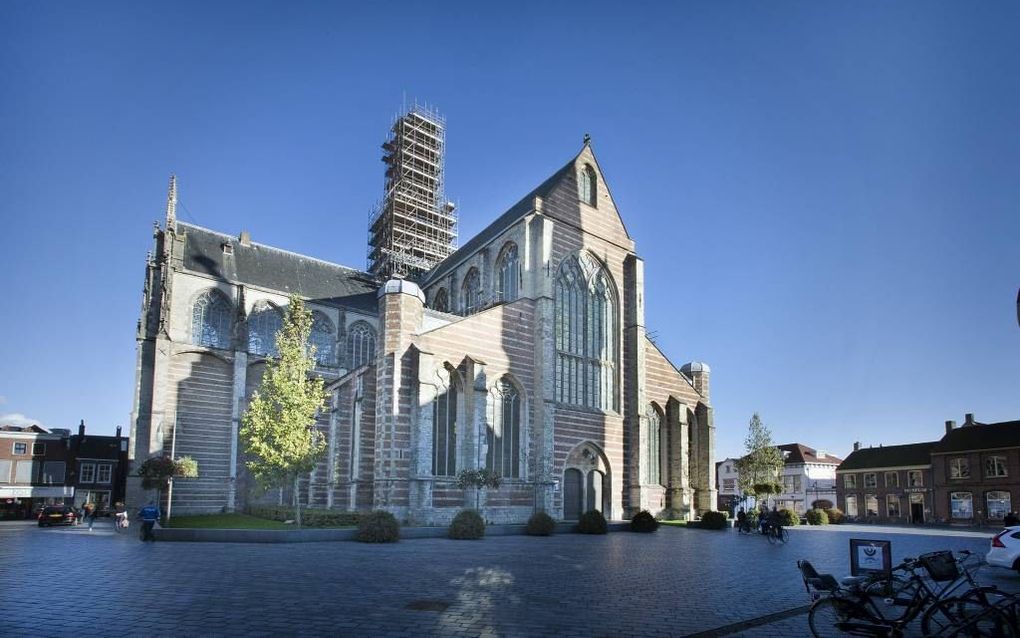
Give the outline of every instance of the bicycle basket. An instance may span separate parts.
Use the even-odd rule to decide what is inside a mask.
[[[928,573],[931,578],[936,581],[951,581],[960,577],[960,572],[954,556],[951,551],[945,550],[924,554],[918,557],[918,560]]]

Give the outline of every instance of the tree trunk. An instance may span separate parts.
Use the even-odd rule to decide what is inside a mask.
[[[300,529],[302,524],[301,513],[300,484],[300,475],[296,474],[294,480],[294,493],[295,513],[296,515],[295,520],[297,528]]]

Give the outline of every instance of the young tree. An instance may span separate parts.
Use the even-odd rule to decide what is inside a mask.
[[[242,418],[240,437],[249,458],[245,465],[261,486],[268,488],[293,483],[297,527],[301,526],[299,487],[300,476],[310,472],[326,450],[327,443],[315,426],[316,413],[324,405],[326,396],[322,379],[312,374],[315,365],[314,348],[308,341],[312,324],[312,316],[298,296],[291,296],[284,322],[276,337],[278,358],[268,360],[260,388],[255,392]]]
[[[782,453],[773,443],[769,429],[761,420],[757,412],[750,419],[745,444],[746,455],[737,462],[738,473],[738,486],[743,494],[764,497],[782,490],[777,481],[784,464]]]

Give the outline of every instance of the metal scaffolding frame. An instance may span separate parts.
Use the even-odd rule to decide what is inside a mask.
[[[457,246],[457,218],[454,205],[445,199],[444,182],[445,120],[437,111],[416,103],[395,119],[388,139],[382,146],[385,152],[382,159],[386,165],[384,199],[374,207],[369,216],[368,270],[379,277],[397,276],[414,278],[423,274],[454,252]]]

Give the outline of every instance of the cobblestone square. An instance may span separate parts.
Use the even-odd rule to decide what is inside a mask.
[[[425,636],[681,636],[707,632],[711,635],[808,635],[805,614],[741,631],[733,625],[809,603],[794,562],[807,557],[821,570],[848,574],[848,538],[890,538],[895,559],[939,549],[987,551],[987,536],[925,535],[846,529],[793,529],[787,546],[770,546],[764,539],[725,532],[663,528],[650,536],[619,531],[605,536],[493,537],[480,541],[408,540],[392,545],[370,545],[352,542],[280,544],[183,543],[140,543],[135,533],[117,535],[105,521],[91,533],[84,527],[40,529],[24,524],[3,524],[0,533],[0,635],[242,635]],[[1008,571],[983,570],[983,580],[1014,590],[1020,588],[1020,578]]]

